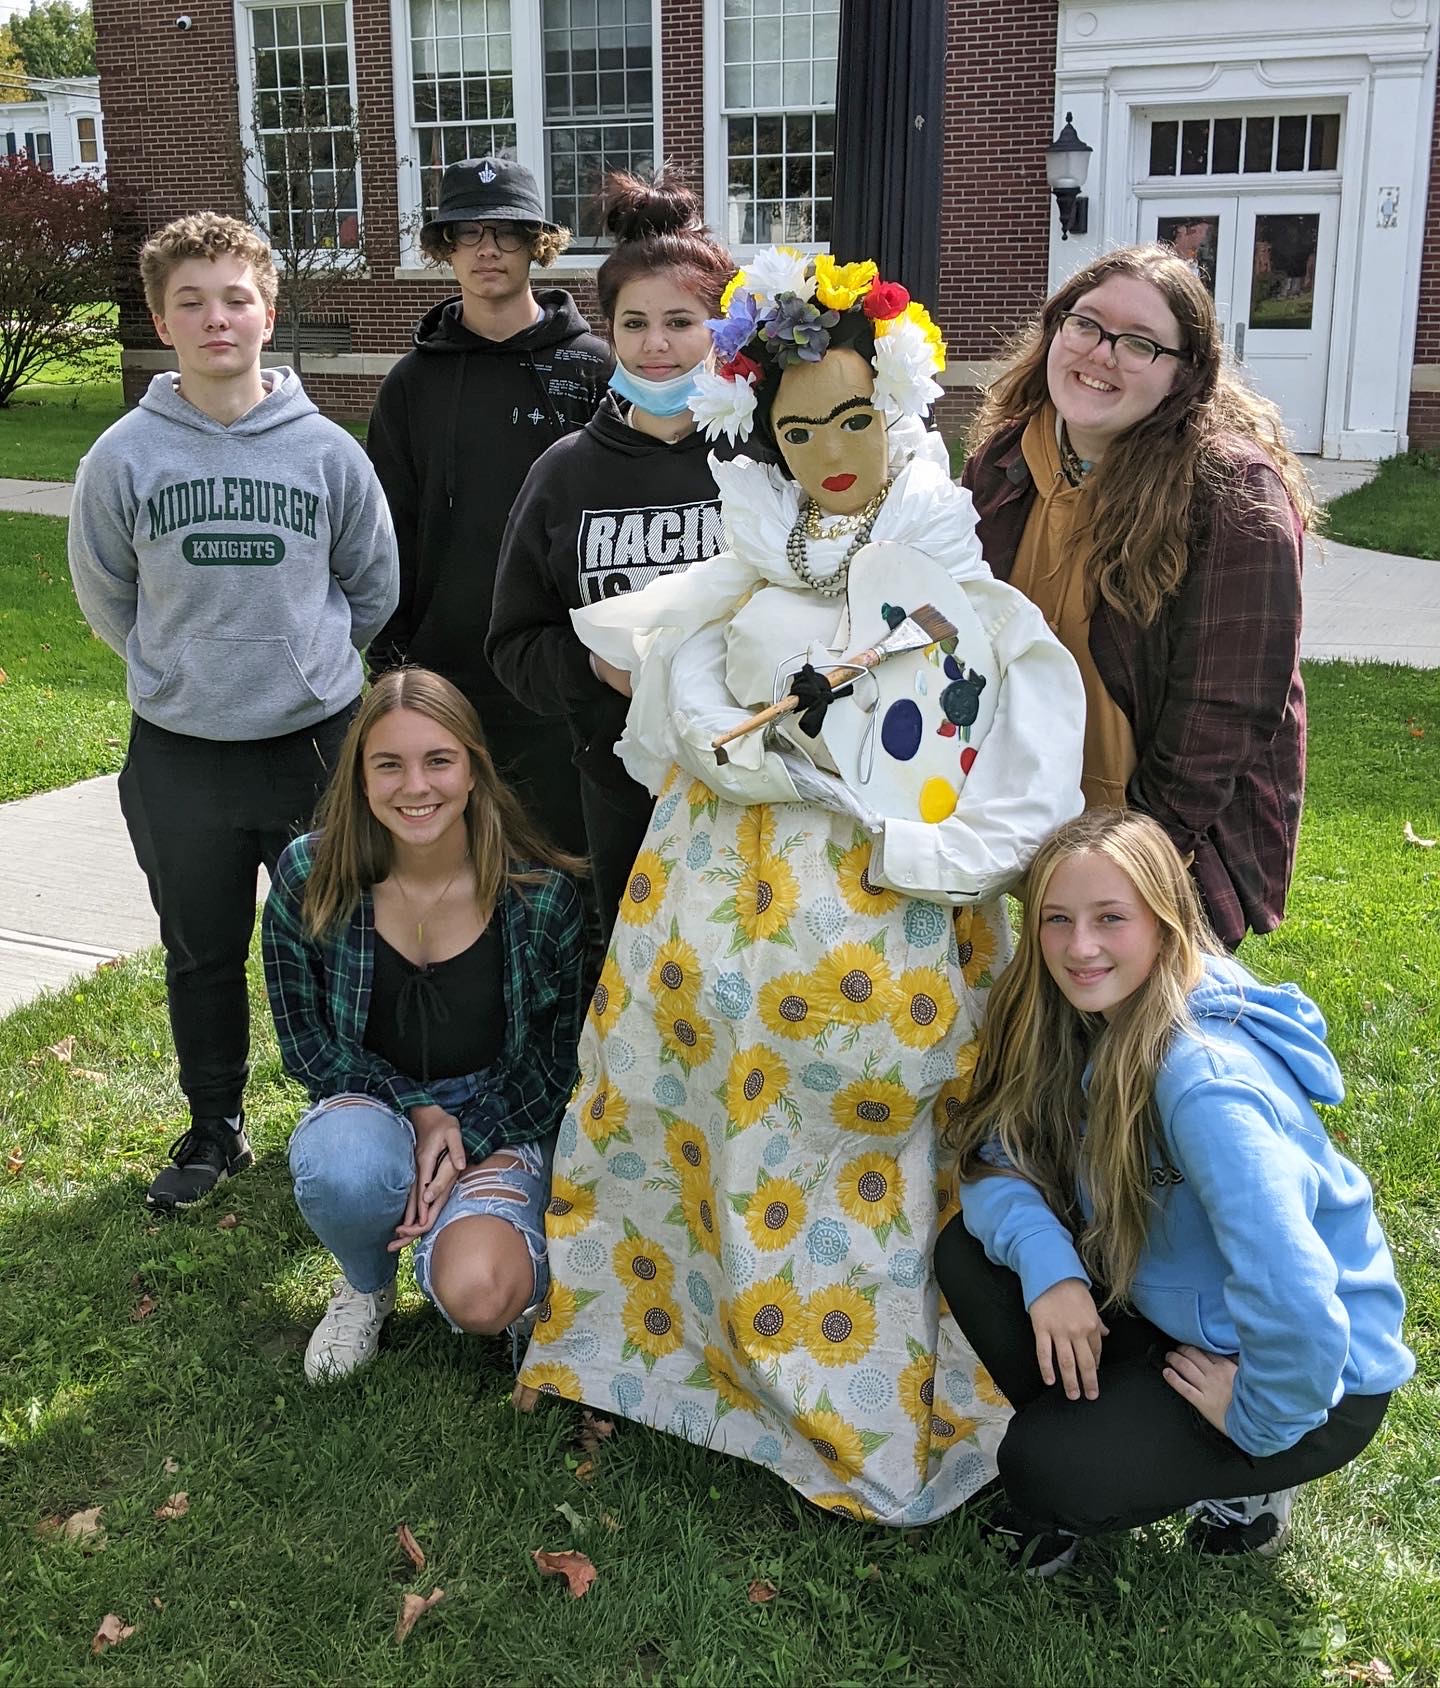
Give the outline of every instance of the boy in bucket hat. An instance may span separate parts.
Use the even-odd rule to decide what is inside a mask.
[[[453,682],[475,706],[497,765],[532,817],[557,843],[581,852],[585,845],[568,729],[563,719],[537,716],[514,702],[484,658],[497,561],[510,509],[533,462],[557,439],[589,422],[606,391],[613,360],[608,344],[592,332],[569,294],[561,289],[531,290],[531,265],[550,266],[568,244],[568,232],[548,219],[534,176],[513,160],[491,157],[450,164],[444,171],[436,215],[423,225],[419,243],[428,260],[452,265],[460,293],[427,311],[414,334],[414,348],[386,375],[371,418],[368,447],[394,516],[400,555],[400,606],[369,652],[376,672],[407,661],[434,669]]]

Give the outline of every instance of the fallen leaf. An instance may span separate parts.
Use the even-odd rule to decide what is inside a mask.
[[[394,1639],[397,1644],[404,1641],[422,1615],[444,1599],[445,1595],[443,1588],[436,1587],[429,1596],[423,1597],[410,1593],[403,1594],[401,1614],[397,1622]]]
[[[582,1483],[587,1483],[593,1480],[595,1472],[595,1460],[587,1459],[577,1465],[574,1472],[576,1480]]]
[[[141,1322],[150,1316],[155,1310],[157,1303],[148,1293],[141,1297],[132,1310],[130,1316],[132,1322]]]
[[[1372,1659],[1365,1664],[1352,1663],[1346,1667],[1346,1676],[1353,1682],[1367,1685],[1367,1688],[1377,1688],[1394,1680],[1394,1670],[1383,1660],[1377,1657]]]
[[[76,1076],[95,1083],[108,1083],[107,1075],[96,1070],[78,1067],[74,1067],[72,1070]]]
[[[25,1162],[24,1154],[17,1145],[7,1155],[5,1166],[8,1173],[17,1174],[23,1169]]]
[[[95,971],[98,972],[116,968],[122,964],[123,957],[119,956],[115,956],[101,961],[96,965]]]
[[[616,1428],[614,1422],[593,1414],[589,1409],[582,1409],[580,1426],[577,1437],[578,1443],[583,1451],[593,1454],[597,1452],[601,1443],[610,1437]]]
[[[107,747],[118,747],[121,741],[115,737],[106,737],[104,742]]]
[[[222,1231],[235,1229],[239,1223],[237,1215],[233,1212],[226,1214],[217,1221],[216,1229]]]
[[[567,1582],[571,1596],[577,1599],[584,1596],[598,1575],[592,1561],[585,1554],[578,1551],[551,1552],[535,1549],[531,1555],[543,1575],[563,1576]]]
[[[162,1612],[165,1608],[165,1603],[157,1596],[152,1596],[151,1603],[154,1608],[157,1612]]]
[[[517,1381],[512,1392],[511,1403],[514,1409],[528,1414],[535,1410],[540,1400],[540,1391]]]
[[[48,1047],[48,1051],[59,1063],[68,1064],[72,1062],[73,1058],[75,1039],[73,1035],[67,1035],[56,1043]]]
[[[56,1514],[42,1521],[37,1527],[37,1534],[80,1543],[89,1552],[104,1550],[107,1544],[106,1530],[99,1520],[104,1506],[96,1506],[67,1515]]]
[[[1404,841],[1411,845],[1427,849],[1435,847],[1436,840],[1432,838],[1421,838],[1416,833],[1408,820],[1404,823],[1403,834]]]
[[[395,1533],[401,1548],[416,1570],[424,1570],[426,1563],[426,1556],[408,1525],[403,1523],[396,1526]]]
[[[748,1587],[748,1599],[751,1604],[760,1604],[767,1603],[775,1598],[778,1592],[776,1586],[768,1580],[753,1580]]]
[[[172,1457],[167,1456],[163,1463],[162,1469],[165,1475],[174,1475],[178,1473],[180,1469],[179,1462]]]
[[[576,1537],[583,1536],[588,1527],[588,1521],[581,1516],[567,1503],[562,1503],[554,1509],[563,1516],[571,1526]]]
[[[137,1626],[125,1624],[118,1614],[108,1612],[102,1620],[92,1640],[91,1647],[92,1655],[98,1655],[108,1647],[122,1643],[135,1633]]]
[[[169,1496],[162,1505],[154,1509],[154,1515],[157,1520],[169,1522],[184,1516],[189,1510],[188,1492],[178,1491]]]
[[[609,1512],[602,1512],[600,1522],[608,1530],[612,1532],[618,1532],[621,1526],[618,1520]]]
[[[8,675],[4,669],[0,667],[0,684],[8,683]]]

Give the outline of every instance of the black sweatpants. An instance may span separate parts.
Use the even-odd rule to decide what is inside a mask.
[[[656,801],[642,785],[626,777],[611,753],[619,774],[602,783],[591,776],[582,761],[580,768],[580,789],[592,883],[600,926],[601,956],[608,944],[635,860],[649,827]]]
[[[255,917],[260,865],[271,872],[288,842],[308,827],[358,701],[316,726],[265,740],[213,741],[169,732],[135,715],[119,787],[120,804],[140,867],[146,874],[166,953],[167,998],[182,1088],[194,1117],[238,1115],[248,1070],[249,1022],[245,967]]]
[[[1283,1453],[1252,1457],[1206,1421],[1162,1377],[1165,1356],[1176,1341],[1141,1316],[1106,1309],[1102,1316],[1111,1333],[1102,1343],[1098,1400],[1069,1401],[1061,1385],[1045,1386],[1040,1373],[1032,1327],[1017,1274],[991,1262],[960,1216],[949,1223],[936,1244],[935,1276],[959,1326],[1016,1411],[998,1451],[999,1473],[1011,1505],[1034,1525],[1086,1535],[1147,1524],[1198,1501],[1272,1492],[1312,1480],[1350,1463],[1372,1439],[1386,1410],[1389,1394],[1343,1396],[1323,1423]]]

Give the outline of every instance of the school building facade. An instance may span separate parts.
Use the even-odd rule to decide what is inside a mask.
[[[1230,350],[1283,409],[1299,449],[1361,459],[1440,441],[1440,126],[1436,108],[1438,0],[962,0],[948,0],[939,296],[930,302],[950,347],[941,425],[959,427],[1008,335],[1062,276],[1109,246],[1160,236],[1193,258],[1213,289]],[[831,223],[840,0],[147,0],[93,0],[110,184],[132,237],[188,209],[242,209],[233,165],[237,131],[256,155],[278,165],[298,121],[310,129],[310,205],[327,208],[329,239],[363,242],[364,268],[306,329],[306,387],[333,414],[363,414],[419,317],[454,284],[422,261],[415,238],[447,161],[497,150],[522,159],[537,175],[554,218],[576,231],[571,250],[545,276],[593,308],[597,244],[593,197],[606,167],[668,159],[684,167],[737,258],[772,239],[824,247]],[[1062,236],[1044,153],[1068,115],[1089,152],[1081,230]],[[135,282],[120,299],[126,392],[133,399],[168,357],[156,344]]]

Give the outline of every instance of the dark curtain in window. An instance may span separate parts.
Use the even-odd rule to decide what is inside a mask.
[[[836,115],[836,148],[832,250],[841,262],[875,259],[883,279],[898,281],[928,307],[935,307],[938,282],[946,23],[945,0],[842,0]]]

